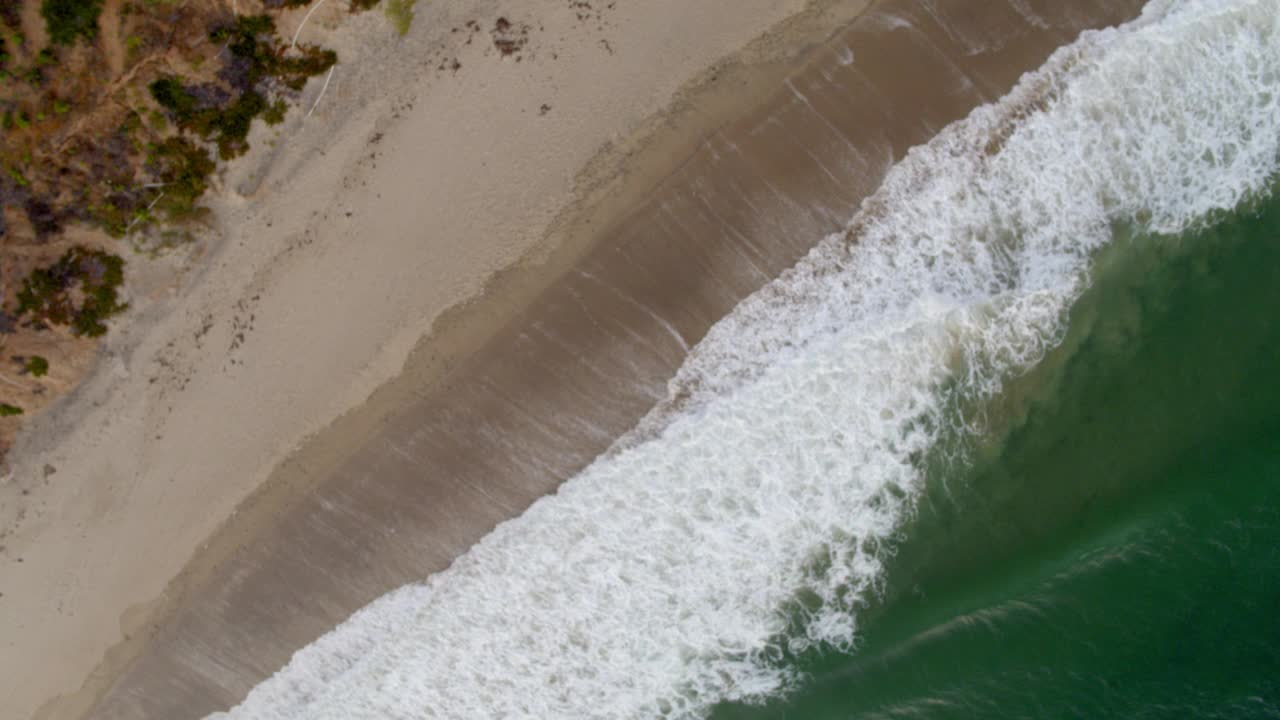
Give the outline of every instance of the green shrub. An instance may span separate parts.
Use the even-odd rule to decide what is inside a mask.
[[[29,316],[32,321],[68,325],[76,335],[99,337],[107,331],[106,320],[126,309],[128,304],[120,302],[118,290],[123,281],[123,261],[119,256],[75,245],[50,266],[36,269],[24,280],[22,289],[17,294],[17,316]]]
[[[189,121],[194,111],[195,99],[184,87],[180,77],[172,76],[170,77],[163,77],[152,82],[149,87],[152,96],[161,106],[173,113],[180,124]]]
[[[6,417],[22,415],[24,411],[22,408],[6,403],[0,403],[0,417]]]
[[[230,159],[242,154],[247,148],[245,141],[253,118],[266,108],[266,100],[254,90],[244,92],[226,107],[197,109],[195,96],[186,88],[179,77],[166,77],[154,81],[149,88],[153,97],[163,108],[170,112],[179,127],[196,133],[202,138],[217,142],[220,158]]]
[[[212,42],[221,44],[225,43],[228,49],[234,56],[247,59],[251,62],[246,83],[250,88],[261,78],[265,70],[273,59],[269,41],[260,41],[259,36],[269,36],[275,32],[275,22],[267,15],[238,16],[234,24],[218,28],[210,32],[210,38]]]
[[[51,41],[60,45],[73,45],[80,36],[89,41],[95,39],[98,33],[98,18],[102,9],[102,0],[43,0],[41,9]]]
[[[27,187],[31,184],[21,171],[13,167],[8,167],[6,170],[11,179],[20,187]],[[22,127],[26,126],[24,123]]]
[[[207,189],[207,180],[217,167],[207,151],[183,137],[173,136],[150,148],[147,166],[164,185],[163,189],[164,195],[159,197],[156,207],[173,220],[189,219],[197,212],[197,202]]]
[[[311,45],[304,44],[296,47],[302,53],[301,57],[278,57],[271,69],[271,75],[281,80],[285,85],[294,90],[301,90],[308,78],[322,73],[337,63],[337,55],[335,51]]]
[[[161,142],[144,145],[146,173],[156,182],[144,191],[130,190],[123,186],[111,186],[114,191],[101,200],[88,206],[87,215],[112,236],[122,237],[137,226],[145,226],[160,216],[173,221],[194,220],[208,211],[197,203],[207,189],[209,176],[216,170],[216,164],[208,151],[183,136],[170,136]]]
[[[269,77],[277,79],[292,89],[300,89],[308,78],[328,70],[337,60],[336,52],[308,44],[301,44],[295,48],[302,56],[287,56],[272,40],[276,26],[270,16],[238,16],[235,24],[219,28],[210,33],[210,39],[216,43],[226,43],[229,51],[235,56],[250,61],[249,68],[242,82],[246,89],[253,89],[260,80]]]
[[[220,159],[231,159],[244,153],[249,148],[246,139],[254,118],[266,113],[265,121],[273,124],[282,120],[286,109],[281,99],[270,105],[261,90],[263,80],[273,79],[292,89],[301,89],[308,78],[328,70],[338,60],[335,52],[310,45],[297,46],[298,55],[286,56],[273,40],[275,25],[268,15],[238,17],[235,23],[212,31],[209,38],[216,43],[224,43],[233,56],[249,63],[230,84],[240,92],[234,99],[220,107],[201,107],[193,90],[200,91],[201,87],[185,85],[181,77],[173,76],[157,79],[149,87],[155,101],[169,112],[179,127],[217,144]]]
[[[269,125],[275,125],[283,122],[287,111],[287,105],[282,99],[278,99],[270,104],[263,114],[263,120]]]
[[[129,210],[121,207],[111,200],[107,200],[102,203],[89,205],[88,215],[101,226],[106,232],[114,237],[123,237],[130,227]]]
[[[131,60],[135,58],[143,48],[144,42],[142,38],[136,35],[131,35],[125,38],[125,46],[127,54],[127,58]]]
[[[216,135],[220,158],[231,159],[244,153],[249,148],[246,140],[253,119],[267,108],[266,100],[257,92],[251,90],[241,94],[228,108],[211,113],[203,123],[204,129],[202,134],[207,137]]]
[[[49,368],[49,364],[46,358],[39,356],[33,356],[26,361],[24,367],[24,371],[35,377],[41,377],[47,374]]]

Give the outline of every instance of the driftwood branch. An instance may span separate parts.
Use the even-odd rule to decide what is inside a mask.
[[[298,37],[303,27],[315,11],[327,1],[325,0],[320,0],[314,5],[313,5],[304,17],[296,29],[291,41],[290,48],[296,47]]]
[[[328,75],[327,74],[325,82],[311,109],[310,109],[305,117],[309,118],[316,108],[327,90],[328,87],[336,66],[330,68]]]
[[[150,211],[165,195],[165,191],[163,191],[147,206],[146,211]],[[142,217],[135,217],[130,223],[126,229],[126,233],[130,231],[134,225],[140,221]]]

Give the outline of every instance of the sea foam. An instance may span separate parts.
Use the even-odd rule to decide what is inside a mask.
[[[1280,0],[1154,1],[1138,20],[1119,28],[1087,33],[1023,79],[1010,95],[953,125],[899,163],[842,234],[828,237],[795,267],[734,310],[691,353],[662,402],[629,438],[517,519],[503,524],[443,572],[384,596],[305,649],[222,718],[342,720],[384,718],[695,718],[725,699],[758,700],[784,691],[798,680],[783,658],[815,644],[846,649],[855,641],[858,610],[882,583],[883,561],[923,485],[919,459],[947,430],[944,394],[980,401],[999,391],[1004,380],[1036,363],[1063,336],[1068,308],[1087,285],[1090,260],[1123,226],[1154,235],[1179,233],[1270,189],[1280,157]]]

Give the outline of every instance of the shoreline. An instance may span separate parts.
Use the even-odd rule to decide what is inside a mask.
[[[518,259],[499,265],[484,287],[461,296],[434,320],[430,332],[417,341],[402,371],[363,402],[348,402],[330,424],[308,434],[301,448],[279,453],[271,465],[279,467],[241,499],[154,600],[128,605],[119,621],[120,640],[109,647],[80,689],[45,700],[37,713],[38,718],[83,717],[186,598],[260,527],[299,499],[315,469],[335,462],[388,414],[404,396],[422,392],[424,384],[438,383],[514,315],[521,306],[589,249],[600,225],[613,221],[688,155],[707,132],[762,100],[753,91],[784,75],[796,55],[859,12],[868,0],[815,0],[785,17],[739,49],[704,66],[625,137],[616,137],[592,156],[573,181],[575,198],[559,211],[540,240],[527,247]],[[223,185],[247,191],[250,202],[257,202],[259,184],[269,187],[277,175],[296,176],[303,166],[255,129],[254,152],[226,172]],[[84,385],[54,409],[53,424],[85,404],[96,406],[106,399],[89,383],[120,375],[119,353],[138,343],[138,332],[157,318],[130,318]],[[229,237],[195,251],[208,256],[182,270],[192,275],[187,281],[194,285],[217,273]],[[232,196],[213,200],[224,225],[234,221],[246,200]],[[21,471],[31,472],[42,452],[33,453],[29,443],[21,443],[14,457]],[[149,305],[142,314],[176,313],[180,308]],[[383,19],[358,16],[348,23],[376,27]],[[39,434],[52,419],[43,416],[27,436]],[[310,106],[315,89],[310,85],[301,107]],[[252,177],[270,163],[265,181]],[[332,87],[325,102],[335,102]],[[794,37],[807,37],[797,48]],[[315,30],[320,13],[309,24]]]
[[[846,27],[868,3],[814,1],[725,59],[697,71],[622,140],[615,138],[590,157],[572,181],[572,194],[555,213],[535,215],[548,229],[517,252],[501,255],[488,281],[471,287],[426,325],[399,329],[384,340],[383,351],[357,374],[355,387],[342,390],[334,421],[321,424],[298,443],[280,442],[265,467],[274,467],[266,480],[241,482],[248,491],[228,509],[211,536],[207,533],[157,600],[132,605],[120,622],[125,644],[115,644],[81,691],[45,705],[39,717],[81,717],[116,682],[115,696],[138,695],[135,679],[121,674],[148,649],[163,656],[181,632],[194,595],[254,559],[252,546],[278,538],[282,526],[297,519],[319,492],[321,482],[334,489],[335,477],[347,473],[362,447],[395,431],[407,405],[426,405],[464,386],[480,360],[492,365],[495,339],[547,304],[539,299],[571,269],[598,255],[610,236],[627,233],[641,206],[669,201],[658,186],[686,172],[698,173],[695,151],[707,155],[709,133],[777,96],[776,88],[817,60],[799,49],[811,49]],[[673,322],[683,342],[691,343],[725,310],[763,281],[733,271],[735,249],[708,244],[698,262],[728,274],[671,286],[676,295],[689,295],[705,309]],[[973,62],[977,89],[963,99],[942,103],[945,112],[907,106],[895,109],[920,115],[922,127],[896,136],[886,157],[890,162],[920,137],[932,120],[943,121],[1017,77],[1009,68],[1022,55],[1017,48],[996,50],[997,61],[979,55]],[[781,271],[821,235],[805,236],[835,222],[845,208],[834,206],[806,218],[791,217],[797,236],[766,252],[768,272]],[[254,168],[228,174],[228,184],[246,188],[254,202],[313,170],[316,163],[284,149],[273,173],[262,182],[246,177]],[[255,293],[289,279],[268,262],[246,287]],[[643,388],[603,428],[622,427],[651,391]],[[653,376],[642,383],[647,389],[677,358],[678,348],[666,348],[654,362]],[[761,171],[763,178],[786,175],[795,164],[781,155],[760,157],[782,163]],[[928,79],[903,90],[905,99],[930,91],[945,80]],[[142,717],[120,703],[94,717]],[[215,275],[214,263],[234,260],[218,249],[199,272]],[[453,556],[465,548],[476,527],[454,538]],[[393,136],[397,125],[373,123],[366,129]],[[817,198],[821,192],[797,180],[802,197]],[[871,192],[879,180],[870,174],[856,192]],[[300,226],[299,249],[309,246],[306,224]],[[362,152],[361,138],[348,138],[347,150]],[[512,516],[524,494],[517,492],[512,507],[498,515]],[[582,461],[570,457],[561,473]],[[1043,43],[1030,43],[1032,57]],[[368,111],[345,125],[358,125]],[[532,489],[534,498],[548,489]],[[595,453],[582,449],[586,461]],[[342,221],[322,218],[318,223]],[[596,348],[601,340],[587,340]]]

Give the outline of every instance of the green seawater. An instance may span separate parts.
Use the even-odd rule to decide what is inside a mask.
[[[811,651],[792,661],[807,675],[799,690],[763,706],[724,704],[711,715],[716,720],[875,718],[1280,718],[1280,201],[1273,197],[1184,237],[1121,237],[1097,259],[1092,286],[1072,310],[1069,334],[1060,347],[1031,373],[1009,384],[984,415],[989,431],[959,466],[935,461],[928,470],[928,492],[889,564],[883,596],[860,615],[861,642],[853,653]]]

